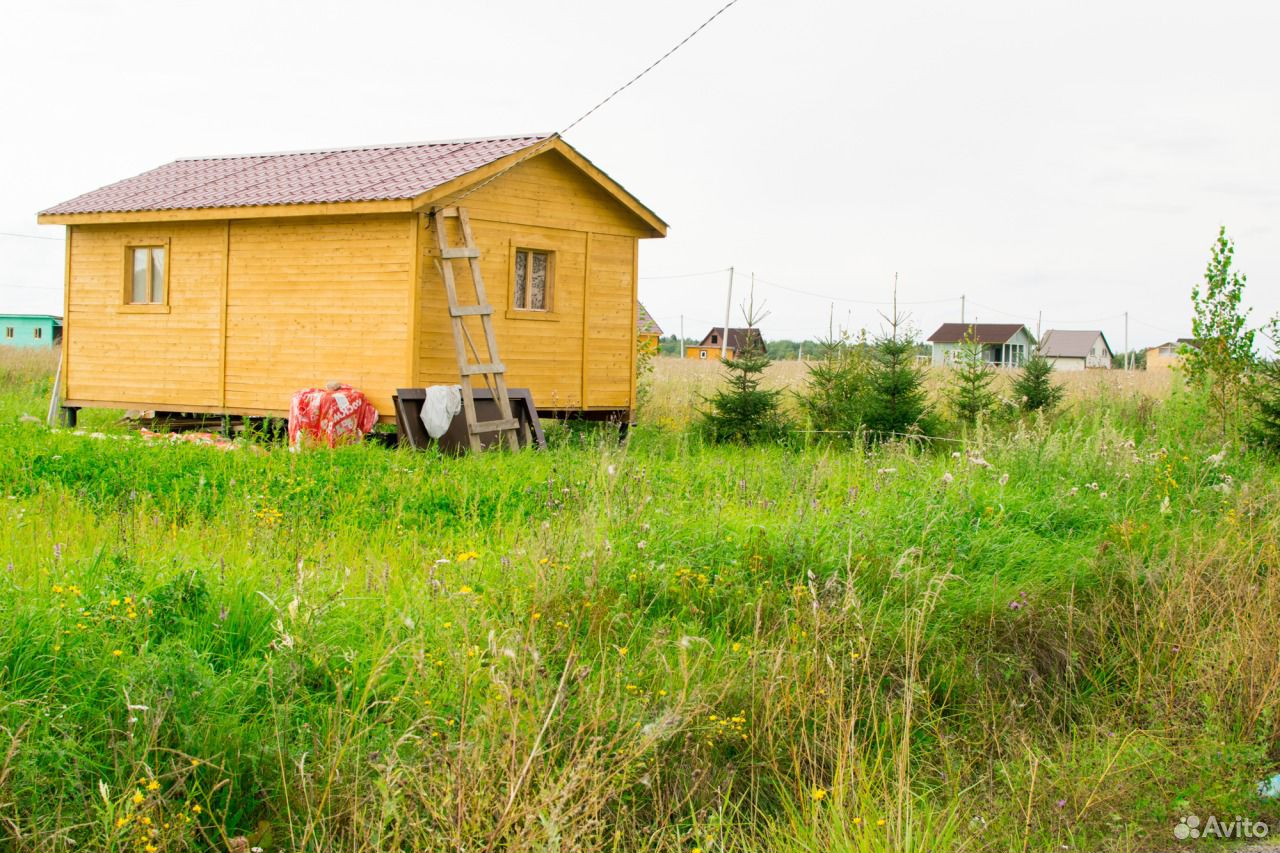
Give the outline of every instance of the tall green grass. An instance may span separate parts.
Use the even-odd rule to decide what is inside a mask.
[[[931,450],[896,444],[873,450],[706,447],[686,431],[641,427],[624,446],[609,436],[554,431],[550,452],[458,458],[366,447],[296,454],[268,446],[234,450],[147,444],[101,417],[79,435],[17,420],[35,401],[34,381],[0,393],[0,836],[11,850],[639,850],[933,851],[937,850],[1166,849],[1182,812],[1277,816],[1253,785],[1277,765],[1277,479],[1274,465],[1227,448],[1204,434],[1202,400],[1181,392],[1157,403],[1103,392],[1053,422],[1032,421]]]

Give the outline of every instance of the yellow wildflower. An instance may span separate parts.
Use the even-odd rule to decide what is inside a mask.
[[[112,650],[112,655],[115,657],[120,657],[123,655],[123,651],[119,649]]]
[[[161,786],[158,780],[152,779],[145,788],[149,791],[154,791],[159,790]]]
[[[141,791],[137,791],[132,795],[131,800],[135,805],[141,804],[145,801],[145,797]]]
[[[811,798],[816,802],[821,802],[826,798],[828,793],[826,789],[818,787],[814,787],[811,791]]]

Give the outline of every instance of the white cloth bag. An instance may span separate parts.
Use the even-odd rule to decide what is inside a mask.
[[[421,414],[421,420],[429,436],[433,439],[439,439],[448,429],[454,417],[462,410],[461,385],[438,385],[426,388]]]

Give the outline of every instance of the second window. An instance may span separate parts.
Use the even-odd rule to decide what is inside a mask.
[[[553,254],[549,252],[518,248],[514,254],[514,275],[512,307],[517,310],[544,311],[550,310],[554,271]]]
[[[165,275],[166,251],[164,246],[135,246],[130,248],[130,267],[131,275],[128,302],[132,304],[165,304]]]

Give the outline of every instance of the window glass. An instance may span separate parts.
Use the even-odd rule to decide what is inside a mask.
[[[151,296],[150,301],[157,304],[164,303],[164,278],[165,248],[158,247],[150,250],[151,266]]]
[[[530,286],[530,301],[529,308],[535,310],[546,310],[547,271],[548,257],[543,253],[531,253],[532,267]]]
[[[131,303],[146,303],[148,299],[148,252],[146,248],[135,248],[132,252],[132,274]]]
[[[515,258],[515,269],[514,296],[513,303],[515,308],[526,308],[526,286],[528,253],[524,251],[517,251]]]

